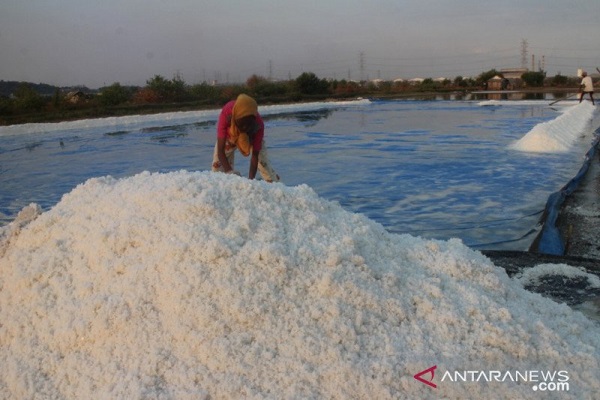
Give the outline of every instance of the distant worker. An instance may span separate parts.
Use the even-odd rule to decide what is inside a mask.
[[[212,167],[213,172],[221,172],[239,174],[234,168],[234,155],[236,147],[244,157],[251,155],[248,178],[254,179],[258,170],[265,181],[277,183],[280,179],[271,166],[269,161],[266,147],[264,141],[264,123],[259,113],[256,101],[248,95],[240,94],[237,99],[229,102],[222,108],[217,125],[217,143],[215,144]]]
[[[588,76],[587,72],[583,70],[582,75],[583,78],[581,82],[580,87],[582,89],[579,103],[581,103],[585,94],[588,93],[592,102],[593,105],[595,105],[593,94],[594,90],[593,86],[593,82],[590,76]]]

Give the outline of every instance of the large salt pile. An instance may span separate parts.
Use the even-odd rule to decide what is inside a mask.
[[[558,118],[537,125],[523,137],[509,146],[513,149],[522,151],[548,153],[549,152],[565,152],[569,150],[576,141],[580,140],[583,132],[589,132],[596,109],[592,104],[587,101],[573,106],[569,106]]]
[[[0,234],[0,397],[4,399],[43,398],[171,398],[175,399],[222,398],[349,398],[372,399],[409,398],[539,398],[543,389],[545,398],[593,399],[600,391],[600,328],[581,314],[524,289],[478,252],[472,251],[457,240],[443,242],[390,234],[379,224],[322,199],[307,186],[287,187],[222,174],[182,172],[163,174],[144,173],[122,180],[94,178],[67,194],[52,210],[37,215],[33,205]]]

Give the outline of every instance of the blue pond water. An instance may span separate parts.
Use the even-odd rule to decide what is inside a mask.
[[[323,197],[337,202],[350,211],[362,213],[384,225],[390,231],[437,239],[460,238],[469,246],[485,249],[526,249],[533,239],[536,226],[549,194],[557,190],[576,174],[587,145],[586,141],[565,153],[530,153],[511,150],[509,144],[522,137],[537,124],[557,118],[559,111],[549,107],[547,101],[507,102],[500,107],[484,106],[475,101],[377,101],[352,104],[299,106],[292,108],[281,106],[265,108],[267,146],[275,168],[286,185],[307,184]],[[38,127],[18,133],[0,133],[0,223],[5,224],[11,221],[22,207],[34,202],[47,209],[58,202],[61,196],[89,178],[107,175],[126,177],[143,171],[206,170],[210,167],[215,138],[216,109],[196,117],[174,118],[157,123],[127,117],[117,120],[95,120],[74,125],[66,123]],[[246,174],[249,161],[238,154],[235,167]]]

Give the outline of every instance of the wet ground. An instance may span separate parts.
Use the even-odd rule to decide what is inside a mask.
[[[567,197],[557,220],[557,224],[565,243],[566,255],[585,257],[600,260],[600,149],[597,149],[587,173],[580,184],[571,196]]]

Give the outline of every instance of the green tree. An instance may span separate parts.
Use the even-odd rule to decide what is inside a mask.
[[[453,82],[453,84],[457,87],[467,87],[468,85],[468,80],[464,79],[463,76],[456,76]]]
[[[57,109],[58,108],[61,106],[61,96],[60,89],[58,88],[56,88],[54,92],[52,103],[53,103],[53,107]]]
[[[561,75],[560,72],[552,78],[552,85],[555,86],[562,86],[567,84],[569,80],[568,77]]]
[[[546,74],[544,71],[535,72],[531,71],[530,71],[523,74],[522,74],[521,78],[527,86],[532,87],[542,87],[543,85]]]
[[[264,77],[258,76],[254,74],[246,80],[246,85],[252,94],[257,97],[267,97],[282,96],[288,93],[289,90],[287,82],[273,82]]]
[[[156,75],[152,78],[146,81],[146,87],[156,94],[159,101],[165,101],[169,100],[170,92],[171,91],[170,86],[171,86],[170,81],[166,79],[160,75]]]
[[[180,74],[176,74],[170,82],[170,88],[169,86],[170,91],[169,95],[171,100],[176,101],[185,101],[188,97],[186,88],[186,84],[183,78]]]
[[[0,96],[0,117],[3,116],[10,115],[13,113],[14,103],[12,100],[6,97]],[[0,123],[2,121],[1,117],[0,119]]]
[[[193,99],[196,100],[202,101],[206,103],[215,103],[219,100],[220,92],[218,88],[205,82],[194,85],[189,89],[189,91]]]
[[[110,86],[106,87],[102,89],[98,97],[98,101],[103,105],[108,106],[112,106],[121,104],[127,102],[131,98],[131,94],[129,90],[123,87],[118,83],[114,83]]]
[[[392,82],[390,81],[384,81],[380,83],[378,88],[379,92],[380,92],[388,94],[392,92]]]
[[[419,87],[420,90],[425,91],[432,91],[436,89],[438,85],[434,82],[432,78],[425,78],[421,83]]]
[[[481,84],[486,82],[490,79],[497,75],[503,77],[503,75],[496,70],[492,69],[482,73],[477,77],[476,81]]]
[[[146,82],[146,88],[158,96],[159,101],[163,102],[176,101],[180,101],[184,100],[188,97],[188,93],[185,82],[179,74],[176,74],[172,80],[169,80],[160,75],[156,75]]]
[[[318,78],[314,73],[310,72],[303,72],[295,81],[295,86],[299,93],[309,95],[323,94],[327,94],[329,86],[326,80]]]
[[[46,102],[41,95],[31,88],[31,86],[25,83],[21,83],[17,89],[14,94],[15,98],[14,104],[18,110],[23,111],[40,111],[44,106]]]

